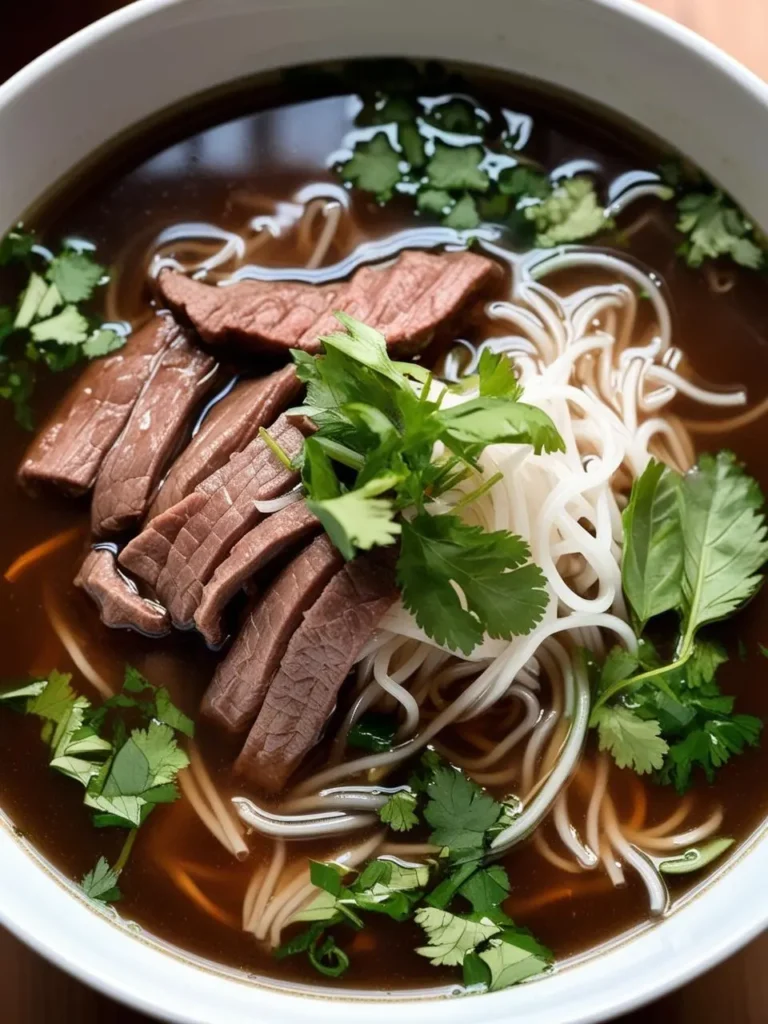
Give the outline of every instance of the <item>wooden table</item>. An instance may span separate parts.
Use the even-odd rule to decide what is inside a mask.
[[[141,1024],[150,1020],[95,993],[48,964],[0,929],[0,1020],[5,1024]],[[616,1024],[748,1024],[768,1023],[768,932],[748,948],[708,974],[658,1002],[621,1019]],[[757,73],[768,79],[768,0],[645,0],[651,6],[675,18],[719,44]],[[76,0],[72,4],[56,0],[16,0],[2,16],[3,28],[0,55],[0,81],[56,41],[121,4],[119,0]]]

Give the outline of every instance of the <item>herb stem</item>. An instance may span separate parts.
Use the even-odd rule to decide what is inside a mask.
[[[259,436],[270,449],[277,459],[288,469],[294,469],[293,464],[291,459],[279,444],[275,441],[264,427],[259,427]]]
[[[473,491],[467,494],[454,505],[453,512],[467,506],[482,497],[492,489],[497,483],[503,479],[503,473],[500,470]]]
[[[138,829],[134,828],[129,833],[123,846],[120,854],[113,870],[118,877],[126,865],[129,858],[138,833]]]
[[[317,443],[321,446],[332,459],[347,467],[358,471],[362,469],[365,463],[364,457],[348,447],[329,438],[316,436]]]
[[[603,706],[617,694],[629,688],[644,682],[651,681],[675,701],[676,697],[662,677],[666,673],[674,671],[684,666],[689,659],[693,649],[692,643],[687,647],[683,646],[681,653],[675,661],[668,665],[661,666],[623,680],[619,680],[611,685],[600,695],[593,708],[593,713]]]

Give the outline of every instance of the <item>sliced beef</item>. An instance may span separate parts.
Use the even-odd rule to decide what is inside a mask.
[[[397,597],[392,550],[380,549],[346,564],[328,584],[291,639],[278,671],[269,687],[261,709],[236,765],[238,771],[259,787],[271,792],[279,791],[308,752],[314,747],[336,703],[339,690],[381,618]]]
[[[272,499],[284,493],[298,482],[298,474],[284,465],[261,438],[256,438],[246,448],[232,456],[227,464],[200,484],[195,492],[150,523],[147,528],[126,546],[120,557],[121,564],[154,586],[161,601],[168,609],[175,624],[181,628],[190,628],[205,585],[236,543],[264,517],[254,502]],[[303,434],[283,416],[268,430],[271,436],[292,459],[300,452]],[[174,532],[176,536],[169,545],[167,538]],[[159,566],[158,557],[164,556],[163,564]]]
[[[257,435],[260,427],[272,423],[283,410],[298,397],[300,386],[293,367],[289,366],[266,377],[240,382],[232,392],[214,406],[187,447],[175,461],[160,489],[150,510],[150,518],[168,509],[194,490],[199,483],[226,463],[233,453],[242,449]]]
[[[262,705],[270,683],[279,666],[292,635],[300,625],[304,614],[315,602],[331,579],[343,566],[343,558],[324,533],[307,546],[282,572],[251,611],[226,658],[219,665],[205,696],[203,714],[232,733],[243,732],[251,726]]]
[[[183,332],[179,332],[158,362],[142,390],[122,432],[105,458],[97,479],[91,511],[92,531],[98,537],[122,532],[139,523],[145,516],[153,493],[170,458],[178,448],[197,405],[212,385],[216,363],[213,357],[203,351]]]
[[[194,617],[197,627],[210,645],[220,644],[224,638],[221,625],[222,611],[247,580],[285,550],[320,531],[320,523],[304,502],[300,500],[270,515],[250,531],[237,543],[228,556],[218,567],[204,589],[201,600]]]
[[[27,451],[18,472],[19,482],[30,488],[49,483],[75,495],[84,493],[92,487],[104,458],[123,428],[145,383],[165,351],[179,334],[179,329],[171,317],[165,313],[156,317],[132,336],[124,347],[113,355],[93,361],[79,378]]]
[[[178,535],[187,522],[207,504],[207,498],[205,494],[195,491],[163,513],[154,517],[148,525],[123,550],[120,555],[120,563],[137,577],[147,582],[152,589],[156,589],[160,574],[167,561],[169,553]]]
[[[159,284],[165,302],[189,319],[204,340],[214,345],[228,341],[255,350],[296,347],[312,353],[319,350],[318,336],[340,329],[333,312],[341,309],[385,334],[389,345],[405,354],[417,351],[429,341],[436,328],[459,311],[466,301],[500,271],[492,260],[467,251],[435,254],[407,250],[386,268],[364,267],[357,270],[349,281],[316,286],[299,282],[242,281],[232,285],[210,286],[168,269],[161,274]]]
[[[132,581],[118,571],[113,551],[103,548],[92,550],[86,558],[75,581],[75,585],[83,589],[95,602],[99,608],[102,622],[108,626],[116,628],[131,628],[150,636],[161,636],[170,632],[170,617],[164,608],[156,602],[143,598]]]

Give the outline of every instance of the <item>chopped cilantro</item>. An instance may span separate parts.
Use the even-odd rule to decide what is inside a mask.
[[[523,212],[526,219],[534,225],[536,232],[536,244],[541,247],[549,247],[583,240],[613,227],[613,222],[607,215],[597,196],[593,183],[585,177],[576,177],[560,182],[553,190],[549,196],[534,204],[526,206]]]
[[[593,719],[593,724],[598,730],[600,741],[600,749],[609,751],[620,768],[631,767],[638,775],[661,769],[669,749],[667,742],[660,735],[660,725],[658,721],[644,720],[628,709],[620,706],[602,706],[596,710]]]
[[[469,190],[485,193],[489,186],[488,174],[480,168],[484,158],[484,149],[476,144],[462,147],[450,146],[438,142],[435,146],[435,150],[426,167],[426,173],[431,187],[440,190],[454,190],[458,191]]]
[[[35,384],[34,363],[42,363],[54,373],[69,369],[80,359],[104,356],[125,344],[125,338],[110,328],[99,327],[96,320],[79,306],[92,298],[95,289],[106,281],[104,269],[87,253],[64,247],[49,263],[34,245],[34,237],[16,230],[9,233],[0,243],[0,267],[13,264],[22,267],[29,273],[13,310],[8,307],[0,307],[0,396],[13,404],[16,421],[27,430],[33,427],[31,400]]]
[[[353,155],[342,167],[341,172],[344,180],[364,191],[373,193],[379,201],[387,201],[392,195],[395,187],[401,176],[400,167],[400,156],[393,148],[385,132],[378,132],[370,141],[358,144]]]
[[[38,717],[43,722],[42,739],[49,747],[50,767],[83,786],[85,805],[94,811],[94,823],[99,827],[113,826],[130,830],[118,862],[111,868],[103,857],[81,884],[89,898],[109,903],[121,898],[116,882],[129,856],[138,828],[158,804],[172,802],[178,797],[176,782],[179,772],[188,765],[188,757],[178,746],[176,732],[192,736],[194,724],[174,706],[166,689],[156,689],[135,669],[127,665],[123,689],[96,710],[87,698],[73,691],[70,675],[53,671],[44,679],[12,684],[0,693],[0,702],[20,712]],[[128,712],[143,718],[147,727],[135,727],[129,732],[122,718],[117,717],[111,740],[105,735],[110,716],[120,712]]]
[[[480,225],[480,218],[475,200],[468,192],[462,196],[443,219],[445,226],[458,231],[470,230]]]
[[[395,716],[374,712],[368,712],[359,719],[350,731],[347,737],[348,746],[376,753],[386,751],[392,748],[397,727],[397,720]]]
[[[118,883],[118,875],[110,866],[106,858],[101,857],[94,868],[82,878],[80,885],[86,896],[90,899],[105,903],[111,903],[120,900],[122,896]]]
[[[415,795],[406,789],[391,796],[379,811],[379,816],[382,822],[389,825],[396,832],[408,831],[419,823],[419,819],[416,810],[417,801]]]

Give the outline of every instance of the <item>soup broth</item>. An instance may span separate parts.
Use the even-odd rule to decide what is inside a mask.
[[[293,277],[308,266],[318,280],[367,244],[383,241],[388,258],[426,232],[432,223],[405,192],[385,203],[340,182],[337,166],[347,160],[362,101],[348,83],[310,73],[257,83],[150,130],[128,148],[117,143],[112,156],[48,200],[30,223],[40,244],[54,251],[63,238],[90,242],[111,276],[95,311],[106,320],[139,326],[149,317],[154,293],[148,274],[154,260],[175,261],[211,284],[254,264],[257,276]],[[87,675],[96,675],[117,692],[127,663],[169,691],[175,704],[196,721],[196,746],[222,801],[245,794],[269,806],[268,798],[231,771],[239,742],[199,715],[200,703],[224,652],[209,648],[198,633],[177,631],[158,639],[104,626],[94,603],[73,582],[90,543],[89,501],[48,492],[30,497],[13,479],[31,437],[15,423],[8,403],[1,405],[5,444],[0,454],[0,473],[5,481],[0,561],[4,567],[49,538],[66,536],[60,545],[0,588],[0,620],[7,679],[43,678],[53,669],[72,673],[75,689],[100,702]],[[185,950],[263,978],[385,991],[456,983],[453,966],[434,966],[415,950],[425,941],[419,924],[371,914],[363,931],[348,934],[345,947],[354,967],[340,979],[316,973],[303,955],[276,959],[268,944],[242,928],[246,895],[260,865],[263,879],[273,861],[275,841],[253,830],[245,835],[246,857],[231,856],[184,798],[157,809],[140,831],[120,881],[119,916]],[[714,390],[746,388],[750,409],[768,393],[764,280],[756,271],[732,264],[691,268],[680,258],[675,203],[645,195],[616,213],[618,232],[597,247],[656,276],[672,311],[674,344],[683,352],[687,379]],[[648,921],[648,892],[637,873],[625,865],[619,886],[603,871],[575,871],[550,813],[533,834],[501,857],[511,888],[503,909],[553,951],[557,962],[590,951]],[[517,82],[461,68],[473,97],[527,140],[524,160],[565,176],[587,172],[608,197],[647,179],[666,155],[632,129],[560,96],[545,95]],[[51,769],[38,718],[1,709],[2,807],[13,827],[70,879],[79,881],[102,856],[114,864],[124,843],[125,830],[94,826],[80,786]],[[768,772],[766,747],[755,747],[721,768],[711,782],[695,773],[688,795],[610,763],[608,785],[618,819],[651,832],[686,806],[680,830],[693,829],[723,810],[716,834],[745,842],[760,826],[768,810],[768,791],[758,783]],[[738,618],[713,630],[731,658],[718,672],[723,691],[738,697],[738,711],[765,719],[768,699],[760,684],[765,594],[753,600]],[[768,463],[760,419],[740,429],[691,434],[698,452],[731,448],[763,486],[768,485]],[[475,760],[510,732],[492,708],[469,722],[451,725],[439,736],[439,753]],[[571,822],[584,823],[604,763],[591,732],[566,798]],[[350,678],[341,693],[336,714],[288,789],[326,766],[355,685]],[[611,281],[611,269],[578,266],[546,278],[560,297]],[[37,423],[42,422],[81,370],[40,376],[33,404]],[[325,838],[286,844],[288,868],[335,857],[341,840]],[[509,323],[477,314],[463,326],[464,349],[510,333]],[[226,355],[226,373],[262,374],[288,358],[237,352]],[[684,394],[675,399],[673,414],[685,421],[729,419],[741,410],[705,409]],[[507,779],[478,779],[500,800],[518,787],[523,754],[513,753],[500,766],[517,766]],[[666,875],[674,909],[703,880],[704,874]],[[420,359],[442,373],[454,342],[442,334]],[[641,294],[634,343],[646,334],[655,314]],[[351,836],[349,846],[364,845],[380,826],[370,825]],[[411,837],[394,836],[401,843],[425,844],[429,830],[422,825]],[[10,302],[20,286],[11,273],[1,284]],[[398,767],[386,784],[407,782],[408,764]],[[240,254],[214,265],[229,240]],[[514,247],[503,230],[493,245]],[[484,253],[482,229],[474,252]]]

